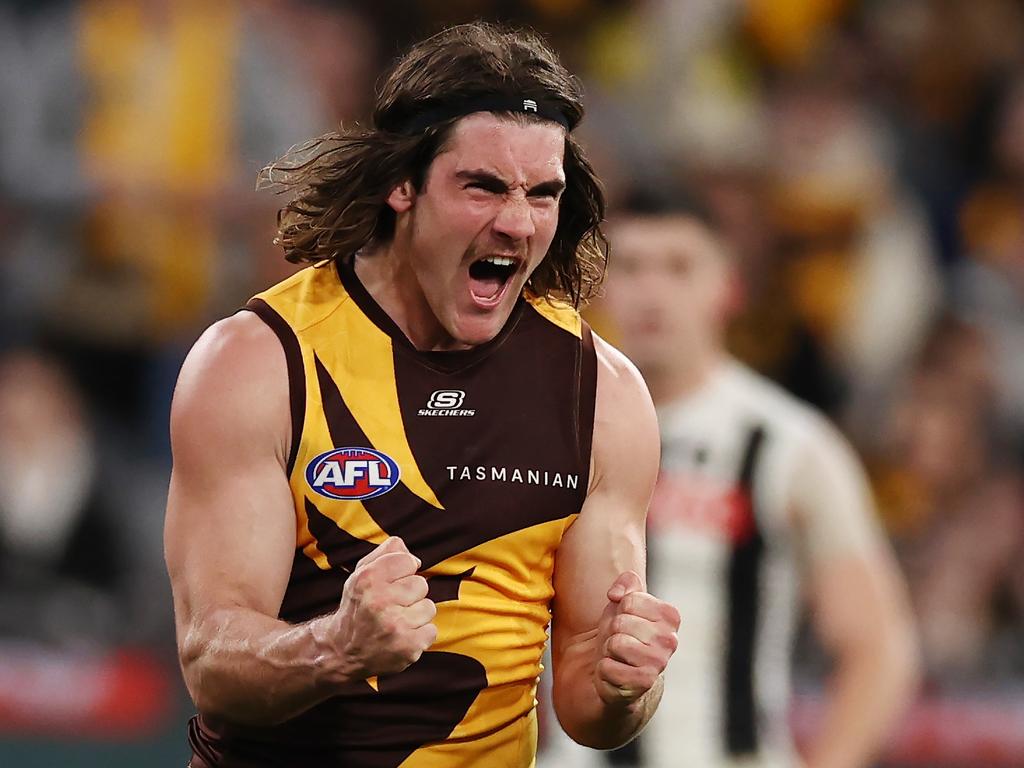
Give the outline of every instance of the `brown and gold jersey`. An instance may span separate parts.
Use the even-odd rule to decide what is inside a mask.
[[[328,766],[370,768],[527,767],[533,764],[536,742],[534,695],[549,620],[555,550],[586,499],[596,387],[596,360],[589,330],[572,308],[528,297],[519,301],[502,332],[489,343],[462,352],[418,352],[361,285],[349,265],[324,265],[304,270],[252,300],[248,305],[280,338],[288,361],[294,438],[287,468],[296,512],[296,555],[279,617],[295,623],[336,610],[346,578],[358,561],[391,535],[400,536],[419,559],[437,607],[438,641],[403,673],[352,684],[340,694],[279,727],[254,729],[200,716],[189,727],[195,766]]]

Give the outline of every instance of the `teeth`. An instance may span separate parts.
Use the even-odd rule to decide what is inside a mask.
[[[514,258],[506,257],[499,257],[496,256],[492,257],[488,257],[482,260],[497,266],[506,267],[513,266],[515,262]]]

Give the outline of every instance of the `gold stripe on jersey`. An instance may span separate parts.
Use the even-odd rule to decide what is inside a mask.
[[[304,383],[306,390],[306,405],[302,427],[302,437],[289,481],[295,501],[296,527],[296,546],[322,570],[329,570],[331,566],[310,529],[304,502],[304,469],[317,454],[316,447],[325,444],[321,438],[327,431],[310,332],[323,324],[347,301],[347,295],[339,290],[333,269],[327,265],[302,270],[255,297],[264,301],[284,319],[294,332],[298,340],[302,357]],[[359,529],[368,541],[382,542],[386,537],[359,502],[352,502],[348,510],[357,519],[350,521],[341,521],[328,510],[323,510],[339,527]]]
[[[438,629],[438,638],[431,650],[465,654],[482,661],[487,671],[488,687],[483,690],[445,742],[423,746],[402,763],[402,768],[449,768],[453,765],[495,765],[523,768],[532,767],[537,735],[535,704],[536,685],[541,669],[538,658],[547,638],[545,629],[551,618],[548,606],[553,595],[551,577],[537,578],[553,571],[552,541],[558,541],[577,514],[565,518],[524,529],[490,541],[452,557],[429,569],[429,574],[456,574],[474,567],[473,578],[462,583],[458,600],[440,603],[434,622]],[[536,561],[544,563],[536,572],[509,569],[509,552],[516,552],[515,564]]]
[[[509,727],[486,734],[470,742],[453,740],[437,743],[419,749],[401,763],[400,768],[447,768],[467,766],[486,768],[535,768],[535,758],[538,740],[538,728],[536,716],[534,712]]]
[[[327,266],[304,269],[258,296],[279,314],[297,334],[302,354],[307,397],[302,440],[290,481],[296,502],[297,544],[323,570],[330,568],[326,558],[316,546],[301,499],[305,493],[305,467],[317,455],[313,447],[331,446],[316,369],[316,354],[334,381],[347,407],[373,447],[391,456],[401,466],[401,482],[415,495],[438,509],[444,508],[423,477],[407,440],[399,406],[391,339],[365,316],[343,290],[333,268]],[[358,501],[345,503],[343,520],[334,505],[327,506],[322,512],[350,534],[375,544],[383,543],[387,536]]]
[[[456,572],[475,566],[473,577],[462,584],[458,601],[440,604],[435,623],[438,627],[440,644],[434,648],[459,653],[472,652],[486,667],[489,687],[482,692],[463,721],[452,733],[453,739],[475,736],[509,721],[511,713],[532,708],[533,685],[523,689],[521,683],[535,683],[540,671],[538,650],[546,643],[546,627],[551,618],[549,605],[554,593],[550,575],[553,570],[554,551],[550,542],[558,541],[575,515],[564,518],[524,529],[490,541],[444,561],[442,568]],[[525,562],[542,562],[536,572],[510,569],[510,563],[521,566]],[[521,694],[510,699],[507,688],[518,689]],[[517,553],[518,557],[510,561],[509,551]]]
[[[378,545],[383,543],[389,536],[369,514],[362,503],[356,500],[344,501],[344,508],[337,505],[327,504],[318,504],[318,511],[333,522],[342,530],[354,537]]]
[[[391,338],[365,316],[352,300],[340,303],[329,327],[324,323],[306,331],[324,366],[337,385],[346,406],[372,446],[393,458],[401,468],[401,482],[418,497],[438,509],[444,508],[421,474],[406,435],[399,403]],[[298,478],[304,482],[301,470]]]
[[[304,511],[298,524],[297,535],[297,539],[305,556],[314,561],[321,570],[329,570],[331,566],[326,555],[320,550],[315,539],[308,528],[308,521]],[[302,545],[302,541],[309,542]]]
[[[582,319],[578,311],[567,303],[559,300],[542,298],[528,293],[523,296],[538,313],[555,325],[572,334],[578,338],[582,338]]]

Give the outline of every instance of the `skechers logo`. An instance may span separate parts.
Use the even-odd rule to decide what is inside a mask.
[[[475,416],[475,410],[461,408],[467,394],[461,390],[438,390],[431,394],[426,407],[418,411],[418,416]]]
[[[330,499],[345,500],[364,500],[382,495],[393,489],[399,482],[400,468],[392,458],[381,452],[369,448],[348,447],[333,449],[318,456],[309,463],[306,470],[306,481],[315,492]]]

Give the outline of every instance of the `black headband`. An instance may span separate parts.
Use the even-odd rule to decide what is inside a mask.
[[[540,99],[533,99],[499,95],[482,95],[451,104],[426,109],[414,115],[400,127],[399,132],[407,134],[416,134],[435,124],[454,118],[478,112],[509,112],[535,115],[541,118],[553,121],[563,126],[567,131],[571,129],[568,118],[560,111],[556,102]]]

